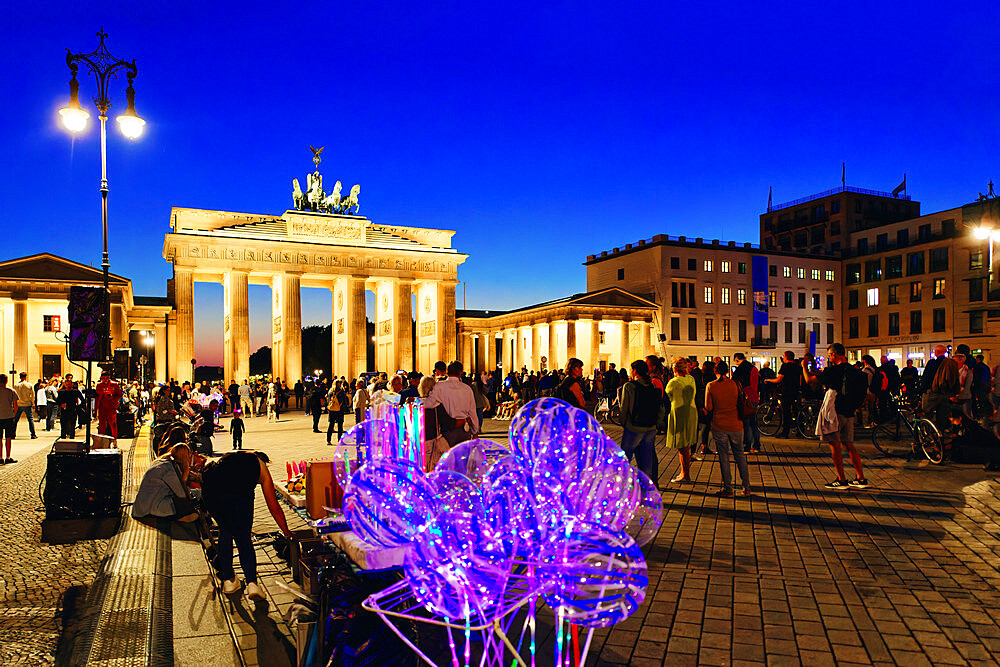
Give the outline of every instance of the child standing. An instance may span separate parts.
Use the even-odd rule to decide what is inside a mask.
[[[233,450],[242,450],[242,436],[245,431],[245,426],[241,416],[241,410],[234,410],[230,430],[232,434],[233,444]]]

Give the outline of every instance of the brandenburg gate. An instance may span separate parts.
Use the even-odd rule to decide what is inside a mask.
[[[175,349],[169,374],[180,381],[193,379],[194,337],[193,283],[198,282],[222,283],[224,290],[224,381],[248,378],[250,358],[248,284],[271,286],[272,374],[291,383],[303,376],[302,357],[300,287],[321,287],[332,291],[332,364],[334,376],[356,377],[367,369],[366,290],[376,294],[375,332],[376,370],[414,369],[430,374],[435,361],[456,359],[455,290],[458,266],[468,258],[451,247],[452,231],[378,224],[356,214],[359,186],[354,186],[349,196],[341,199],[339,181],[331,195],[322,191],[318,152],[314,150],[317,172],[308,176],[309,190],[304,194],[294,180],[293,200],[297,208],[276,216],[173,207],[170,220],[171,232],[165,236],[163,257],[173,264],[173,301],[176,305]],[[414,319],[416,324],[416,350],[413,341]]]

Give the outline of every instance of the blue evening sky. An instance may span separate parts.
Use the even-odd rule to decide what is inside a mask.
[[[455,229],[454,245],[471,256],[460,269],[469,308],[509,309],[585,290],[585,256],[660,233],[755,241],[770,185],[776,203],[838,186],[845,160],[848,184],[890,191],[907,172],[909,191],[927,213],[972,201],[998,171],[996,3],[637,3],[325,2],[17,3],[8,0],[1,9],[4,113],[0,129],[0,209],[6,219],[2,259],[44,251],[100,265],[99,142],[94,126],[74,141],[56,124],[56,110],[69,99],[65,49],[92,51],[103,23],[113,55],[137,59],[136,104],[148,124],[142,140],[130,144],[113,127],[109,137],[111,271],[132,278],[137,294],[163,295],[170,269],[161,254],[171,206],[279,214],[290,207],[290,180],[312,170],[308,144],[326,146],[322,168],[327,180],[361,184],[360,212],[377,222]],[[199,360],[221,362],[221,285],[196,287],[196,330]],[[251,287],[252,347],[268,343],[268,290]],[[330,292],[306,289],[302,297],[305,323],[330,323]],[[124,79],[113,84],[114,115],[124,108]],[[80,97],[89,102],[95,83],[84,77]]]

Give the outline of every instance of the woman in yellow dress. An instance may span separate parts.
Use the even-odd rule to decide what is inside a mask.
[[[698,412],[695,405],[696,385],[694,378],[688,374],[688,361],[682,357],[677,357],[673,363],[674,377],[670,379],[665,388],[666,395],[670,401],[670,411],[667,424],[666,446],[678,450],[681,463],[681,472],[670,481],[682,483],[691,482],[690,467],[692,456],[691,448],[697,440]]]

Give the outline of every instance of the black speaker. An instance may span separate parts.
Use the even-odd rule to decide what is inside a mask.
[[[118,516],[121,510],[122,490],[122,457],[119,449],[109,453],[92,454],[50,453],[47,461],[46,484],[43,496],[47,519],[74,519]]]
[[[135,417],[130,410],[117,413],[117,437],[120,439],[131,439],[135,437],[135,430],[136,422]]]
[[[658,334],[658,336],[659,342],[665,342],[666,340],[666,335],[662,333]]]
[[[130,348],[119,348],[114,350],[113,378],[127,380],[129,379],[129,370]]]
[[[103,288],[93,287],[73,286],[70,291],[69,306],[70,335],[69,348],[69,359],[76,361],[104,361],[110,356],[107,313],[108,305],[107,294]]]

